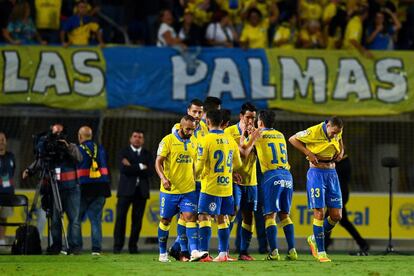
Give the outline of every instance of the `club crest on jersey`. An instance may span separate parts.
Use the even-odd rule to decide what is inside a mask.
[[[295,135],[298,137],[304,137],[309,135],[312,133],[308,130],[304,130],[299,132]]]
[[[215,202],[211,202],[209,205],[209,210],[213,212],[216,210],[217,206]]]
[[[163,142],[162,140],[159,144],[157,152],[157,155],[160,155],[162,151],[165,144],[164,140]]]

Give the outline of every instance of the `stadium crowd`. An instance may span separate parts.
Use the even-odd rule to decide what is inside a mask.
[[[285,0],[163,0],[141,1],[125,0],[121,1],[103,0],[0,0],[1,42],[12,44],[49,44],[78,45],[114,43],[125,44],[125,38],[120,31],[125,30],[132,43],[140,45],[175,46],[200,46],[223,47],[305,49],[348,49],[354,47],[368,55],[365,49],[381,50],[404,49],[414,49],[414,32],[412,28],[414,17],[414,0],[299,0],[295,1]]]

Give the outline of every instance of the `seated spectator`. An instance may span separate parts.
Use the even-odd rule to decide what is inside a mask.
[[[37,40],[37,42],[43,44],[47,42],[42,40],[30,16],[30,7],[27,2],[23,2],[15,5],[10,16],[9,23],[7,27],[7,31],[3,33],[5,39],[8,43],[15,44],[34,44]]]
[[[273,40],[273,46],[282,49],[293,49],[296,47],[298,36],[297,22],[297,18],[295,14],[292,14],[291,16],[281,23],[281,24],[277,30]]]
[[[246,49],[249,48],[267,48],[268,44],[267,34],[268,32],[268,22],[265,20],[263,20],[261,12],[256,8],[251,8],[248,13],[247,22],[244,27],[241,34],[240,43],[242,47]]]
[[[6,41],[5,37],[4,36],[8,34],[7,31],[7,26],[9,22],[9,18],[12,12],[14,6],[16,2],[16,0],[5,0],[0,2],[0,43],[2,43]]]
[[[299,13],[301,21],[302,22],[306,22],[309,20],[320,20],[322,16],[322,11],[323,13],[322,7],[318,1],[316,0],[299,0]]]
[[[385,9],[385,13],[386,13],[391,17],[393,24],[391,26],[384,21],[385,17],[384,13],[378,11],[375,16],[375,22],[373,26],[369,26],[367,30],[367,37],[366,44],[368,49],[377,50],[390,50],[394,49],[393,36],[401,27],[401,24],[395,14],[390,11],[389,9]]]
[[[104,43],[102,36],[102,31],[101,31],[98,23],[96,23],[92,17],[88,15],[88,3],[83,0],[79,0],[76,4],[77,13],[69,18],[64,22],[62,30],[60,35],[61,37],[61,41],[64,47],[71,45],[89,45],[91,36],[91,34],[95,34],[100,46],[103,47]],[[69,39],[66,42],[66,33]]]
[[[195,24],[193,20],[193,15],[187,10],[184,12],[182,26],[178,35],[180,40],[184,42],[187,46],[198,46],[202,45],[203,37],[202,31],[200,27]]]
[[[363,30],[363,23],[365,19],[366,19],[368,15],[368,11],[366,6],[362,5],[358,7],[358,8],[351,19],[348,23],[346,28],[345,33],[343,44],[343,49],[347,49],[350,50],[355,49],[361,54],[369,58],[373,58],[372,53],[363,47],[361,43]]]
[[[299,37],[299,44],[301,48],[310,49],[324,48],[325,44],[322,33],[321,28],[319,21],[315,20],[311,20],[307,21],[304,27],[300,32]]]
[[[237,39],[237,34],[232,25],[228,13],[225,11],[219,11],[215,13],[215,18],[214,22],[210,23],[207,28],[206,37],[208,44],[212,46],[226,47],[229,48],[233,47],[235,42]]]
[[[59,43],[60,16],[61,12],[62,4],[62,0],[35,0],[34,4],[35,6],[36,16],[35,18],[36,26],[41,36],[49,43],[55,43],[55,44]]]
[[[166,47],[171,46],[169,47],[177,46],[186,47],[186,46],[177,35],[176,32],[172,26],[174,22],[174,19],[171,11],[169,10],[163,10],[160,15],[160,19],[161,23],[159,29],[158,28],[157,42],[157,46],[160,47]]]

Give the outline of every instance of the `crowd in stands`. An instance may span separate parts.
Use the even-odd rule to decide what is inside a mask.
[[[12,44],[61,44],[65,46],[96,44],[103,46],[107,43],[121,44],[128,42],[139,45],[175,46],[184,48],[195,46],[258,48],[305,49],[344,49],[355,48],[363,54],[370,56],[370,50],[414,49],[414,0],[231,0],[105,0],[0,0],[1,42]],[[131,41],[124,41],[123,29]]]

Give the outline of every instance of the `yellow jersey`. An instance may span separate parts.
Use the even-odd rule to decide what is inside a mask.
[[[200,121],[200,123],[196,129],[194,130],[193,134],[190,138],[191,142],[192,142],[196,145],[197,149],[200,147],[203,142],[205,137],[208,133],[208,128],[206,124],[202,121]],[[180,128],[180,124],[178,123],[176,123],[173,128],[172,132],[178,131]],[[197,178],[196,181],[201,181],[201,179]]]
[[[233,192],[233,176],[232,178],[233,168],[237,168],[242,165],[238,145],[227,135],[221,130],[211,130],[209,134],[207,135],[203,144],[198,150],[196,169],[197,172],[201,172],[201,192],[211,195],[223,197],[232,196]]]
[[[60,27],[60,17],[62,4],[62,0],[35,0],[36,20],[36,27],[39,29],[49,29],[58,30]]]
[[[314,154],[327,159],[331,159],[337,154],[341,151],[340,145],[340,141],[342,138],[342,131],[337,135],[333,138],[328,138],[326,130],[326,121],[319,124],[311,127],[303,131],[297,132],[296,137],[297,139],[305,144],[307,149],[308,149]]]
[[[157,155],[162,156],[166,158],[163,165],[164,170],[164,174],[171,183],[171,191],[165,190],[161,182],[160,191],[169,194],[182,194],[194,191],[195,190],[194,169],[194,165],[197,153],[196,145],[189,139],[183,139],[178,135],[178,131],[168,135],[163,138],[158,147]]]
[[[344,42],[343,47],[345,49],[353,49],[354,47],[350,42],[350,40],[355,40],[360,43],[361,43],[363,29],[362,22],[360,16],[354,16],[348,23],[346,27],[344,38]]]
[[[300,15],[301,19],[308,20],[320,20],[322,16],[323,11],[321,6],[320,3],[316,2],[309,2],[305,0],[301,0],[299,4],[300,8]]]
[[[273,42],[275,46],[279,48],[280,49],[294,49],[297,39],[297,32],[295,28],[290,26],[289,24],[282,24],[277,30],[275,34]],[[277,41],[278,42],[282,40],[288,40],[288,43],[282,44],[284,45],[276,46]]]
[[[255,186],[257,185],[257,181],[256,158],[256,154],[252,151],[247,158],[242,158],[242,160],[243,166],[235,171],[240,174],[242,178],[242,184],[239,185],[248,186]],[[225,129],[225,133],[233,138],[233,139],[237,145],[239,145],[242,132],[239,126],[239,123],[236,124],[231,126]]]
[[[268,40],[267,36],[268,30],[268,23],[264,22],[263,21],[260,25],[256,26],[255,27],[247,23],[245,24],[241,34],[240,41],[242,42],[246,42],[248,43],[248,47],[253,49],[258,48],[267,48],[268,44]]]
[[[93,32],[97,32],[100,28],[98,24],[94,22],[90,22],[90,23],[80,25],[79,27],[74,29],[68,34],[68,38],[72,45],[88,45],[89,43],[90,33]]]
[[[260,136],[255,143],[255,146],[257,153],[262,173],[272,170],[281,169],[285,169],[289,170],[290,166],[288,162],[287,148],[286,141],[284,135],[280,132],[274,129],[264,128]]]

